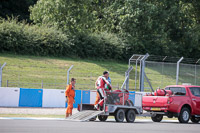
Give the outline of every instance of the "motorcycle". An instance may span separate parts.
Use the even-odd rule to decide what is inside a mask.
[[[119,105],[134,106],[133,102],[129,99],[129,91],[127,90],[115,90],[113,91],[106,91],[107,96],[106,103],[107,104]]]

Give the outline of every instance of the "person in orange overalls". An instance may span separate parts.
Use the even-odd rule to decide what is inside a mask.
[[[94,105],[97,105],[99,103],[100,99],[99,93],[97,91],[96,93],[96,97]]]
[[[66,100],[66,101],[68,104],[66,112],[66,117],[68,117],[72,115],[73,103],[75,103],[75,99],[74,101],[75,95],[75,87],[76,79],[72,78],[71,80],[71,84],[69,84],[66,88],[65,95],[67,99]]]

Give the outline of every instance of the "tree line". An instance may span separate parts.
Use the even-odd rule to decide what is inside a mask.
[[[196,0],[174,0],[172,1],[166,0],[90,0],[37,0],[18,0],[29,4],[26,4],[27,15],[19,15],[21,21],[21,17],[27,20],[27,27],[31,27],[36,26],[42,29],[43,27],[53,29],[67,37],[69,49],[68,54],[64,54],[64,56],[72,55],[85,58],[92,57],[96,58],[127,59],[133,53],[143,54],[147,53],[155,55],[182,56],[196,58],[200,58],[200,24],[199,26],[200,18],[200,1]],[[55,45],[61,44],[58,40],[53,43],[47,41],[51,47],[47,47],[50,52],[55,50]],[[7,18],[3,14],[5,10],[0,10],[1,17]],[[55,55],[60,55],[59,50],[55,52]],[[1,3],[1,8],[6,6]],[[38,55],[45,55],[39,52]],[[11,12],[12,16],[15,11]],[[6,45],[7,41],[2,44]],[[41,35],[41,32],[36,33]],[[4,49],[3,51],[10,51]],[[48,40],[48,37],[44,38]],[[51,53],[47,52],[47,55]],[[28,15],[29,18],[25,17]],[[18,22],[14,24],[19,24]]]

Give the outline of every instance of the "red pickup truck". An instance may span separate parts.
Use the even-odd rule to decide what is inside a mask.
[[[143,110],[145,110],[151,114],[151,117],[154,122],[158,122],[162,121],[164,115],[168,117],[169,118],[178,117],[179,122],[182,123],[188,123],[189,119],[194,123],[199,123],[200,119],[200,86],[184,85],[170,85],[172,86],[168,86],[164,89],[158,89],[152,94],[148,94],[145,96],[143,96],[142,106],[143,104]]]

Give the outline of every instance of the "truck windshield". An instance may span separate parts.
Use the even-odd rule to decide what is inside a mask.
[[[200,97],[200,87],[190,87],[190,89],[191,93],[195,96]]]
[[[168,87],[170,88],[165,88],[165,90],[171,90],[174,95],[186,95],[186,92],[185,88],[179,87]]]

